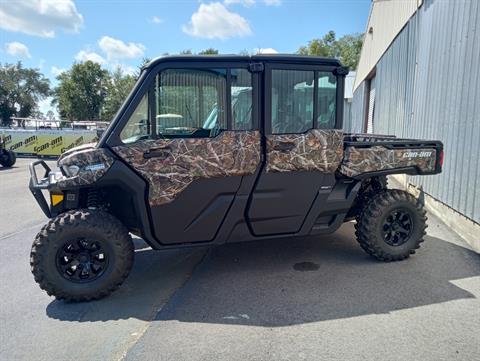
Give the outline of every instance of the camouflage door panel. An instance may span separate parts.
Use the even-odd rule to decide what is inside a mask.
[[[361,174],[370,172],[409,167],[415,166],[424,173],[430,173],[435,171],[436,163],[436,149],[431,148],[403,149],[391,149],[381,146],[375,146],[363,148],[352,146],[346,146],[344,158],[340,166],[339,171],[344,175],[350,177],[355,177]]]
[[[190,184],[196,179],[207,178],[250,175],[254,173],[260,162],[260,133],[256,131],[225,131],[214,138],[189,138],[161,139],[138,142],[133,144],[114,147],[114,151],[125,161],[134,167],[149,183],[149,202],[151,206],[166,204],[172,201]],[[154,149],[165,150],[165,156],[160,158],[144,158],[144,152],[156,150]]]
[[[268,135],[266,143],[267,151],[267,160],[266,169],[267,173],[278,172],[309,171],[317,171],[325,173],[334,173],[340,164],[343,156],[343,132],[340,130],[330,130],[312,129],[307,132],[302,134],[280,134]],[[284,144],[291,146],[291,149],[281,149]]]
[[[57,185],[61,188],[68,188],[93,184],[105,174],[114,162],[114,158],[108,150],[101,148],[84,147],[72,149],[72,151],[64,154],[58,159],[58,166],[62,167],[69,166],[75,166],[79,167],[78,175],[71,177],[65,177],[57,181]]]

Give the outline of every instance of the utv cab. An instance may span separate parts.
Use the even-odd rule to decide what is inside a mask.
[[[425,211],[415,198],[406,192],[386,189],[386,175],[400,173],[423,175],[440,173],[443,154],[442,142],[348,133],[342,131],[345,68],[335,59],[282,55],[259,55],[255,56],[178,56],[158,58],[144,68],[136,85],[98,143],[69,150],[58,159],[59,171],[51,171],[42,160],[31,164],[30,189],[44,212],[51,219],[35,238],[31,255],[32,273],[42,289],[62,300],[90,300],[105,296],[119,286],[127,276],[132,266],[134,252],[130,233],[141,237],[154,249],[202,246],[272,238],[314,235],[332,233],[346,221],[356,220],[356,236],[362,248],[371,255],[383,261],[404,260],[418,248],[425,233]],[[46,189],[49,195],[48,200],[42,194]],[[41,167],[45,174],[38,178]]]

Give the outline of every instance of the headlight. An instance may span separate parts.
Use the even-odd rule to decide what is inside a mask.
[[[79,167],[75,165],[71,165],[69,166],[62,166],[62,170],[64,171],[67,176],[72,177],[76,176],[79,173],[80,167]]]

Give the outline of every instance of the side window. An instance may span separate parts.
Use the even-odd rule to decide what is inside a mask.
[[[156,78],[156,121],[157,135],[161,137],[215,137],[221,130],[226,129],[226,69],[170,69],[161,72]]]
[[[317,128],[324,129],[330,129],[335,127],[336,114],[336,92],[337,84],[336,77],[330,72],[318,72],[318,99],[317,104],[318,108],[317,113]]]
[[[272,102],[271,106],[272,120],[272,134],[293,133],[302,133],[313,127],[314,90],[314,71],[292,70],[278,70],[274,69],[272,72]]]
[[[131,115],[127,123],[120,133],[120,137],[122,141],[127,144],[135,142],[141,139],[147,139],[150,135],[150,126],[148,114],[148,104],[147,95],[144,95],[141,101],[137,106],[135,110]]]
[[[252,77],[250,72],[245,69],[231,69],[231,94],[232,124],[233,130],[247,130],[252,129]]]

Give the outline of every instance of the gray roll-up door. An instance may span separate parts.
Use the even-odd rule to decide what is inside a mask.
[[[367,133],[373,133],[374,107],[375,109],[375,77],[373,77],[370,81],[369,94],[369,98],[367,120]]]

